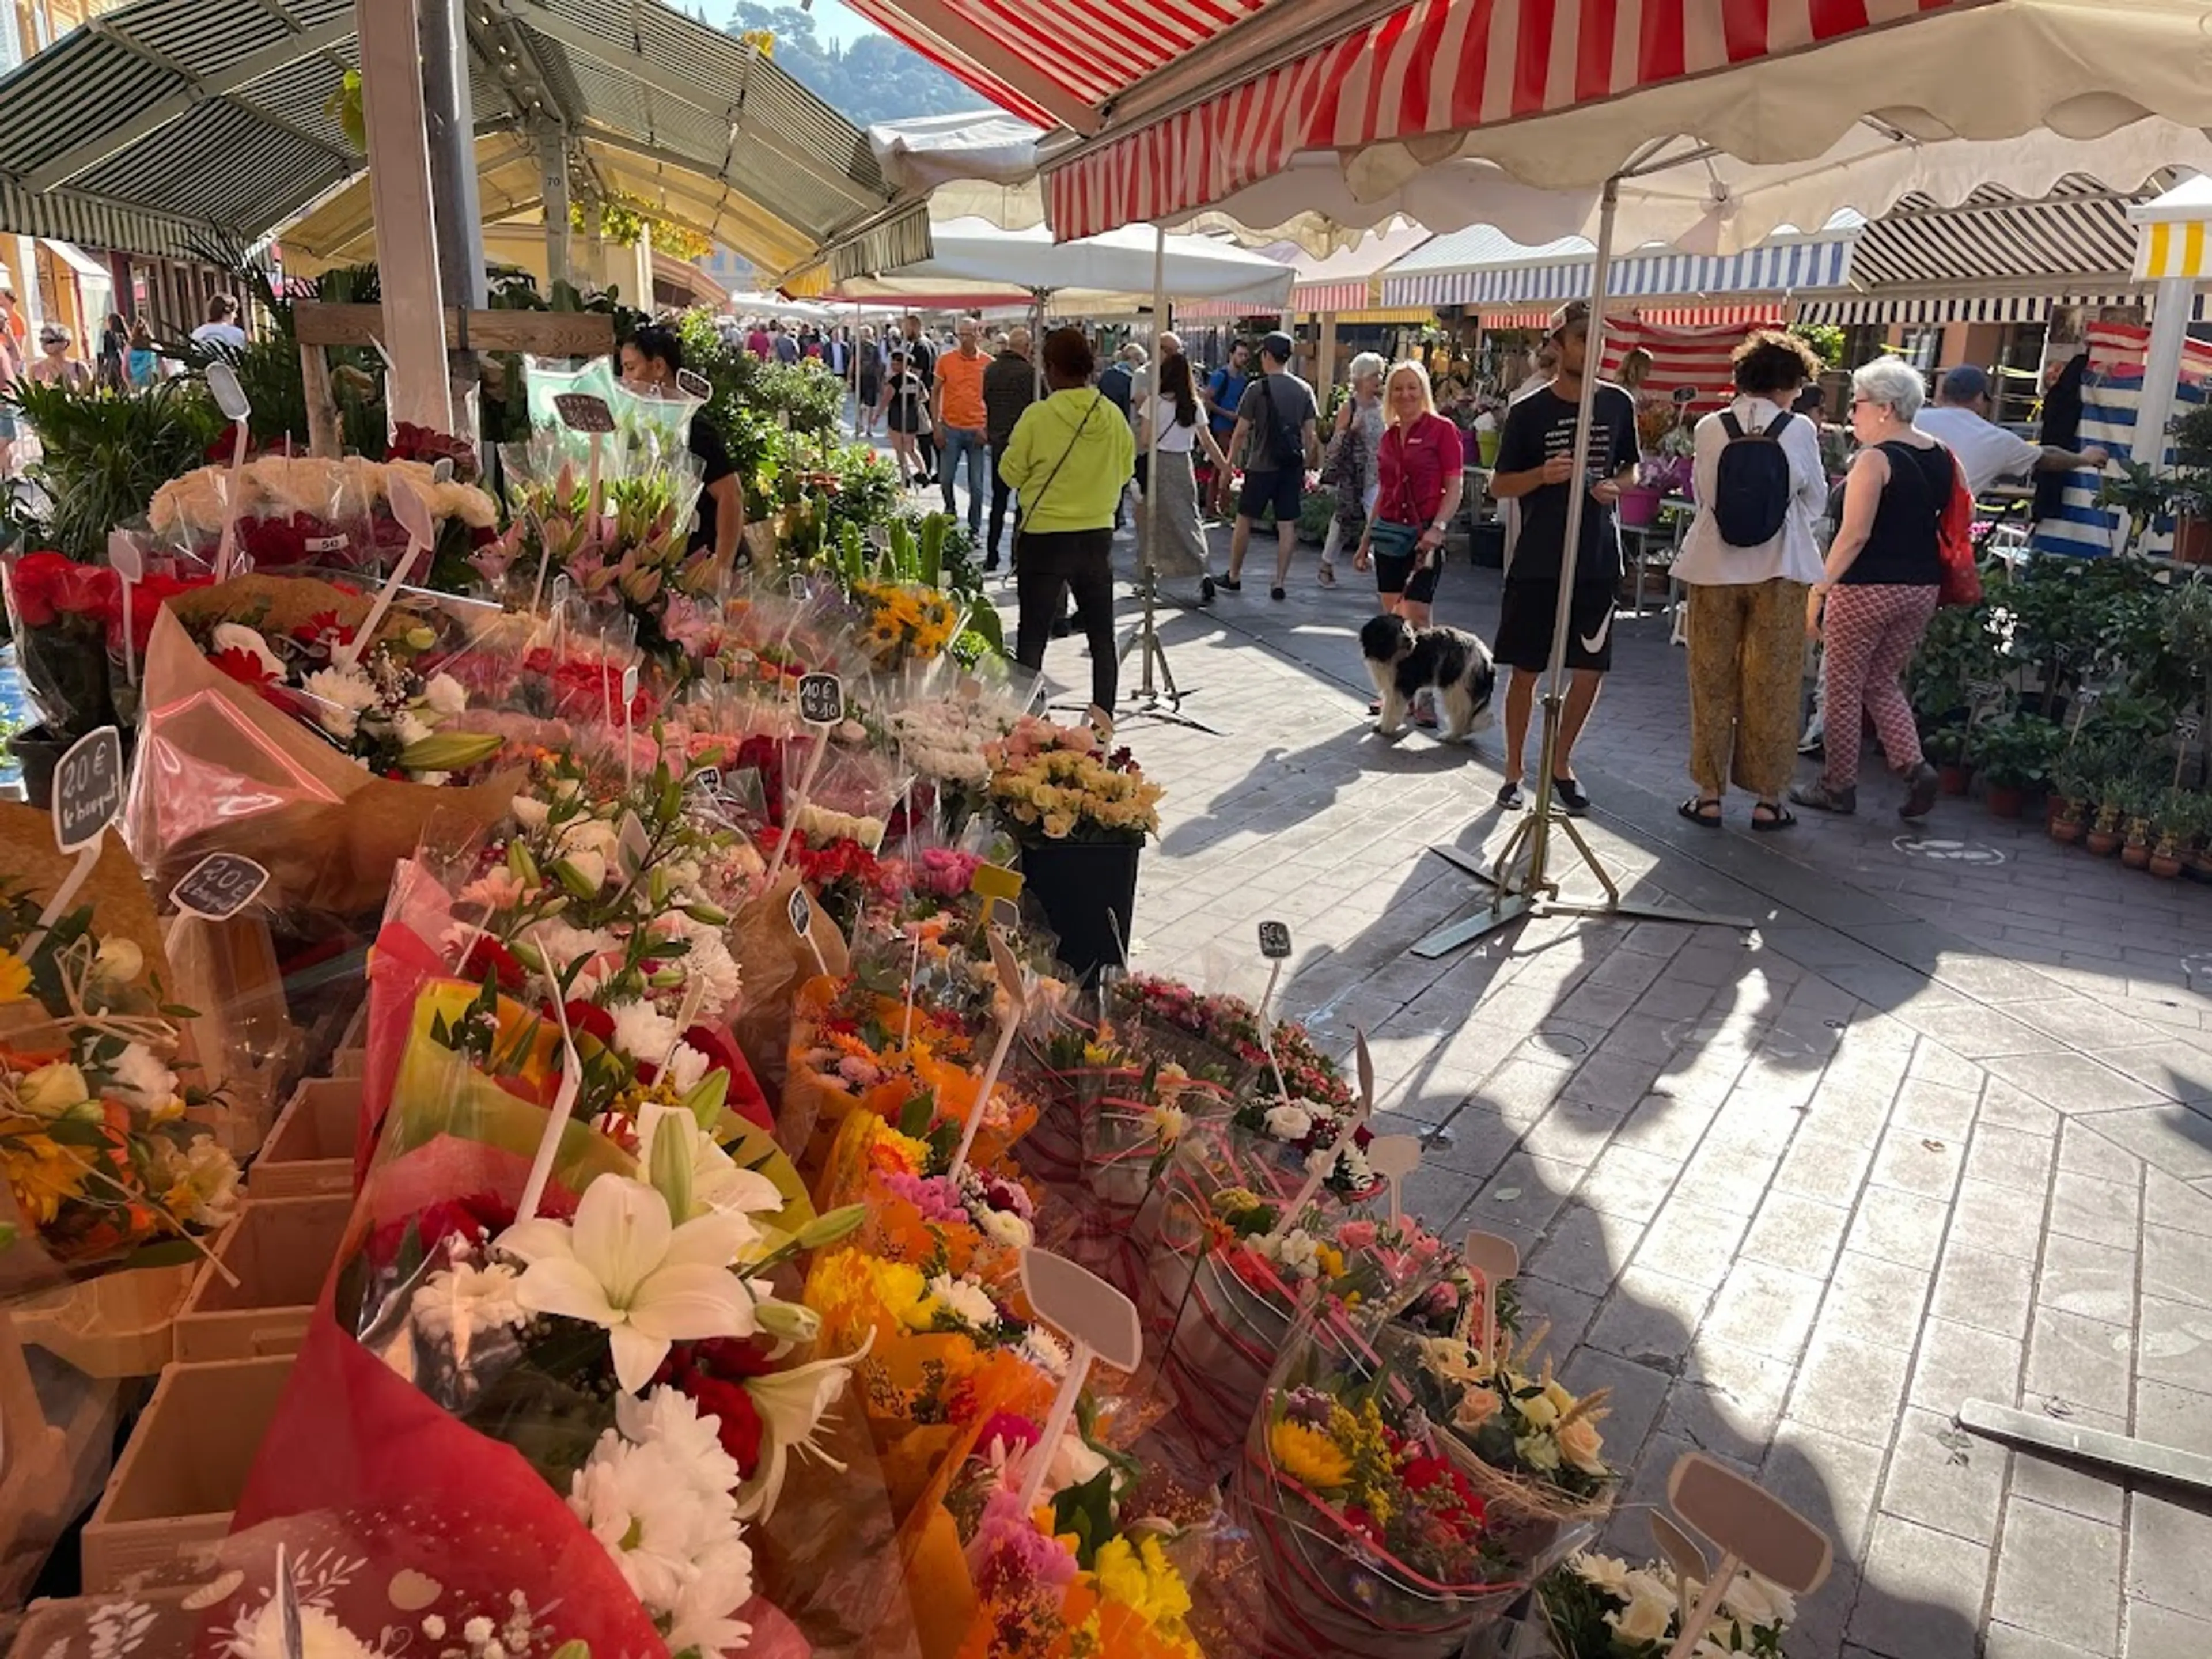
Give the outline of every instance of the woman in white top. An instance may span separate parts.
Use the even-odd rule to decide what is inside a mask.
[[[1386,422],[1382,386],[1388,365],[1381,355],[1363,351],[1349,365],[1350,394],[1338,409],[1323,459],[1323,472],[1333,478],[1336,503],[1321,556],[1317,577],[1323,586],[1334,586],[1334,556],[1347,538],[1355,545],[1373,508],[1379,486],[1379,453]]]
[[[1152,465],[1148,483],[1153,496],[1140,507],[1138,520],[1141,558],[1148,556],[1159,576],[1200,578],[1199,604],[1210,604],[1214,595],[1214,580],[1206,572],[1206,547],[1194,471],[1194,450],[1200,445],[1224,477],[1228,465],[1198,402],[1188,360],[1178,350],[1164,356],[1159,366],[1159,395],[1138,416],[1136,453],[1146,456],[1157,436],[1158,459]],[[1158,516],[1158,544],[1145,549],[1155,513]]]
[[[1788,828],[1796,819],[1783,800],[1795,765],[1807,592],[1822,572],[1813,524],[1826,508],[1826,484],[1815,427],[1789,411],[1801,387],[1820,373],[1820,361],[1801,340],[1784,332],[1759,331],[1733,354],[1735,398],[1728,410],[1704,416],[1696,428],[1693,466],[1697,512],[1672,573],[1688,587],[1688,661],[1691,716],[1689,771],[1698,793],[1677,810],[1700,828],[1718,828],[1730,781],[1755,798],[1750,827],[1764,833]]]

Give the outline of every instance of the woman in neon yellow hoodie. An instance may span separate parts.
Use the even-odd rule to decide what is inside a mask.
[[[1115,508],[1133,470],[1133,440],[1127,418],[1089,384],[1095,367],[1094,354],[1081,331],[1069,326],[1049,333],[1042,346],[1048,397],[1024,411],[999,462],[1000,471],[1020,498],[1014,556],[1018,602],[1016,659],[1040,672],[1050,630],[1070,590],[1091,651],[1092,703],[1110,718],[1116,697],[1118,661],[1113,629],[1111,547]]]

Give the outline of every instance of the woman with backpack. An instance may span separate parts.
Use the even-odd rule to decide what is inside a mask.
[[[1899,816],[1917,820],[1930,810],[1937,795],[1938,772],[1925,761],[1901,678],[1934,614],[1945,578],[1944,522],[1965,486],[1958,462],[1948,448],[1913,425],[1926,395],[1921,372],[1896,358],[1883,358],[1854,371],[1851,427],[1862,447],[1846,479],[1840,525],[1806,605],[1806,634],[1826,640],[1823,677],[1826,726],[1824,772],[1818,782],[1792,788],[1791,799],[1823,811],[1854,812],[1863,713],[1872,719],[1886,761],[1909,785]]]
[[[1688,770],[1698,792],[1677,810],[1698,827],[1717,829],[1730,782],[1753,796],[1751,828],[1760,832],[1779,831],[1796,822],[1784,799],[1796,761],[1806,595],[1823,570],[1813,526],[1826,505],[1826,484],[1815,425],[1791,410],[1802,386],[1819,374],[1820,363],[1802,341],[1787,333],[1763,330],[1749,336],[1733,355],[1735,398],[1727,410],[1703,417],[1695,428],[1693,467],[1697,513],[1672,572],[1687,588],[1691,742]]]

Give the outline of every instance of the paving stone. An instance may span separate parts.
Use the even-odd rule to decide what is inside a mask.
[[[2045,1206],[2041,1194],[2029,1194],[1978,1182],[1970,1177],[1963,1182],[1955,1202],[1947,1243],[1964,1244],[2032,1261],[2039,1254],[2042,1243]]]
[[[1820,1312],[1820,1326],[1867,1343],[1908,1352],[1912,1348],[1931,1285],[1930,1273],[1855,1251],[1847,1247],[1832,1277],[1829,1293]]]
[[[1948,1320],[1930,1319],[1923,1324],[1908,1395],[1913,1404],[1950,1416],[1956,1413],[1966,1400],[1979,1398],[2004,1407],[2017,1404],[2025,1344],[2018,1340]]]
[[[2062,1171],[2054,1182],[2047,1226],[2053,1234],[2120,1247],[2133,1246],[2139,1208],[2136,1187]]]
[[[1954,1242],[1948,1245],[1936,1279],[1929,1310],[1937,1316],[2006,1336],[2023,1337],[2028,1329],[2035,1270],[2033,1261]]]
[[[2057,1113],[2012,1085],[1996,1079],[1986,1079],[1978,1118],[1978,1124],[2050,1137],[2055,1135],[2063,1120]]]
[[[1983,1123],[1975,1127],[1966,1163],[1966,1178],[2014,1190],[2032,1193],[2039,1199],[2048,1188],[2056,1153],[2054,1138]]]
[[[2122,1650],[2123,1659],[2203,1659],[2212,1651],[2212,1620],[2194,1619],[2146,1601],[2130,1599],[2125,1608],[2125,1632]]]
[[[1607,1389],[1608,1413],[1601,1427],[1606,1443],[1617,1459],[1632,1460],[1656,1422],[1674,1378],[1664,1371],[1586,1346],[1569,1351],[1558,1372],[1563,1382],[1578,1395]]]
[[[2212,1370],[2207,1369],[2208,1356],[2212,1356],[2212,1314],[2203,1308],[2145,1295],[2141,1298],[2136,1333],[2138,1374],[2193,1391],[2212,1395]]]
[[[1908,1079],[1898,1091],[1890,1114],[1893,1124],[1941,1139],[1965,1141],[1976,1117],[1979,1097],[1978,1088],[1958,1088],[1923,1079]]]
[[[1595,1164],[1609,1142],[1620,1117],[1609,1110],[1595,1109],[1564,1095],[1539,1121],[1521,1132],[1521,1146],[1528,1153],[1584,1170]]]
[[[2140,1376],[2136,1378],[2134,1433],[2146,1441],[2212,1457],[2212,1401],[2206,1394],[2156,1379]]]
[[[2145,1218],[2152,1225],[2173,1229],[2202,1238],[2212,1238],[2212,1197],[2199,1192],[2185,1183],[2157,1170],[2146,1171],[2144,1191],[2146,1206]]]
[[[2063,1172],[2132,1187],[2140,1185],[2144,1170],[2142,1159],[2085,1119],[2067,1122],[2061,1135],[2059,1164]]]
[[[2212,1101],[2212,1054],[2189,1042],[2166,1039],[2139,1047],[2112,1048],[2101,1043],[2096,1045],[2104,1061],[2142,1083],[2186,1104]]]
[[[2099,1654],[2116,1651],[2120,1600],[2121,1537],[2119,1529],[2035,1504],[2016,1501],[2008,1506],[1998,1553],[1991,1616]]]
[[[1908,1075],[1954,1087],[1973,1089],[1981,1086],[1983,1070],[1935,1038],[1923,1036],[1917,1041],[1908,1066]]]
[[[1701,1335],[1670,1390],[1662,1421],[1666,1431],[1756,1467],[1778,1423],[1794,1370],[1790,1363]]]
[[[1714,1116],[1714,1108],[1701,1107],[1664,1091],[1663,1084],[1644,1097],[1613,1134],[1613,1144],[1672,1160],[1686,1160],[1693,1153]]]
[[[1983,1595],[1991,1559],[1989,1547],[1888,1514],[1877,1518],[1865,1565],[1865,1581],[1849,1621],[1849,1638],[1874,1651],[1897,1659],[1975,1659]]]
[[[1817,1277],[1825,1277],[1832,1267],[1853,1216],[1848,1209],[1777,1191],[1766,1194],[1739,1251],[1741,1259]]]
[[[2188,1107],[2172,1105],[2100,1114],[2095,1123],[2098,1131],[2164,1173],[2188,1181],[2212,1174],[2212,1119]]]
[[[1902,1011],[1899,1017],[1916,1030],[1937,1041],[1957,1055],[1969,1060],[1982,1061],[2002,1056],[2027,1056],[2055,1053],[2064,1047],[2057,1039],[1984,1005],[1972,1001]]]
[[[1607,1150],[1594,1164],[1577,1190],[1576,1196],[1589,1206],[1637,1222],[1647,1222],[1656,1214],[1682,1172],[1682,1164],[1629,1148],[1615,1146]]]
[[[2124,1515],[2125,1489],[2116,1472],[2041,1451],[2021,1449],[2013,1455],[2013,1498],[2029,1501],[2115,1527],[2120,1525]],[[2126,1417],[2073,1407],[2065,1419],[2070,1425],[2125,1435]]]
[[[2048,1307],[2035,1310],[2028,1340],[2027,1363],[2022,1387],[2029,1400],[2056,1400],[2077,1408],[2102,1412],[2128,1397],[2133,1338],[2129,1329]]]
[[[2212,1561],[2212,1512],[2203,1499],[2187,1503],[2146,1490],[2135,1493],[2130,1516],[2127,1590],[2130,1600],[2140,1600],[2196,1620],[2212,1620],[2212,1572],[2206,1571],[2206,1564]]]
[[[1642,1230],[1640,1224],[1593,1209],[1577,1200],[1570,1200],[1546,1230],[1543,1242],[1524,1262],[1524,1273],[1532,1277],[1602,1297],[1631,1259]]]
[[[2108,1659],[2107,1656],[2088,1654],[2086,1650],[2015,1626],[1992,1621],[1984,1632],[1984,1659]]]
[[[1893,1127],[1884,1135],[1875,1158],[1870,1179],[1874,1183],[1948,1200],[1955,1190],[1964,1159],[1961,1143]]]
[[[1590,1327],[1586,1340],[1587,1346],[1644,1364],[1670,1370],[1676,1368],[1688,1351],[1712,1293],[1708,1289],[1633,1265],[1622,1273]]]
[[[1638,1265],[1714,1291],[1725,1280],[1749,1219],[1745,1212],[1690,1202],[1678,1193],[1662,1208],[1646,1230],[1635,1254]]]
[[[1772,1189],[1832,1204],[1850,1204],[1864,1182],[1872,1162],[1873,1147],[1863,1142],[1835,1139],[1808,1131],[1794,1140],[1772,1182]]]
[[[2159,1092],[2086,1056],[2069,1053],[2036,1053],[1986,1059],[1983,1063],[1992,1074],[2069,1117],[2087,1113],[2100,1115],[2124,1108],[2145,1104],[2160,1099]]]
[[[1978,1544],[1994,1545],[2004,1494],[2007,1455],[2002,1449],[1964,1435],[1945,1414],[1909,1408],[1897,1427],[1880,1506],[1881,1511]]]
[[[1794,1362],[1803,1350],[1824,1291],[1824,1280],[1759,1264],[1740,1263],[1717,1293],[1701,1335],[1746,1347],[1770,1357]]]
[[[1890,1445],[1912,1357],[1907,1349],[1881,1346],[1832,1324],[1825,1313],[1802,1360],[1786,1407],[1791,1419],[1881,1448]]]
[[[1516,1153],[1501,1165],[1471,1206],[1462,1212],[1455,1224],[1463,1228],[1479,1228],[1511,1238],[1524,1254],[1532,1251],[1543,1231],[1566,1200],[1580,1172],[1571,1168]]]
[[[2048,1241],[2036,1291],[2038,1304],[2110,1324],[2124,1326],[2133,1322],[2136,1290],[2136,1258],[2131,1250],[2053,1234]]]
[[[1951,1206],[1943,1201],[1889,1188],[1872,1186],[1863,1194],[1847,1238],[1849,1250],[1929,1272],[1936,1265],[1952,1213]]]

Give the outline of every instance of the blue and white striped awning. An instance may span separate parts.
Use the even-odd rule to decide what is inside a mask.
[[[1383,274],[1383,303],[1389,306],[1471,307],[1554,303],[1589,295],[1595,269],[1591,248],[1578,239],[1539,250],[1516,248],[1483,227],[1480,232],[1442,237]],[[1609,286],[1614,296],[1625,300],[1679,296],[1795,293],[1836,289],[1849,284],[1856,228],[1817,236],[1779,238],[1733,256],[1694,255],[1668,249],[1632,253],[1613,263]],[[1454,257],[1462,248],[1477,256],[1462,260]]]

